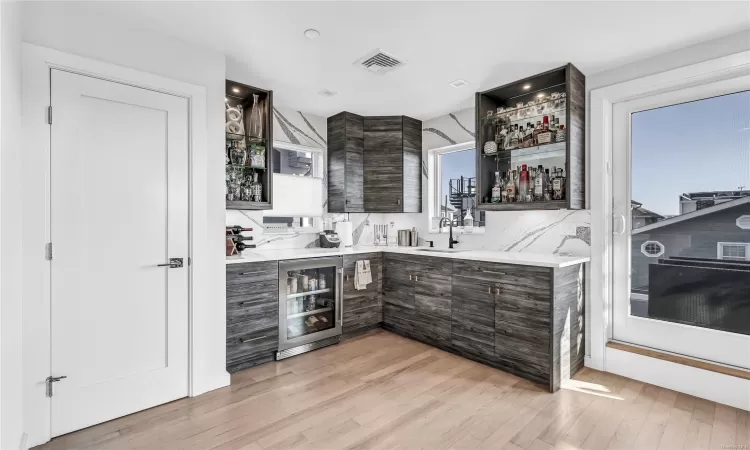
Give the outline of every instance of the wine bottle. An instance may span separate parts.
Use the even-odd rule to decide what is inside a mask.
[[[238,234],[242,232],[249,232],[254,230],[251,228],[245,228],[238,225],[234,225],[236,226],[227,226],[226,229],[227,234]]]

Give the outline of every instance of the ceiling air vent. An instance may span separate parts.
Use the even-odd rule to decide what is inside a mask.
[[[390,71],[402,66],[405,65],[406,62],[380,49],[376,49],[353,63],[360,66],[368,71],[376,74],[383,75]]]

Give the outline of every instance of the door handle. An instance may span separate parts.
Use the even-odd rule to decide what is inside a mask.
[[[624,234],[626,230],[626,221],[625,216],[621,214],[617,215],[613,214],[613,219],[620,219],[622,225],[622,229],[618,232],[613,230],[613,235],[619,236]]]
[[[47,397],[52,397],[53,395],[52,383],[58,382],[62,380],[67,378],[67,376],[63,376],[55,377],[50,376],[46,378],[46,393]]]
[[[160,264],[156,265],[158,267],[180,268],[183,267],[183,258],[170,258],[168,263]]]

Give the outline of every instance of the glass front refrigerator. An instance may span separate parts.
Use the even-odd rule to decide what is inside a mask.
[[[279,346],[276,356],[277,360],[282,359],[339,342],[342,331],[343,258],[339,256],[321,258],[279,261]]]

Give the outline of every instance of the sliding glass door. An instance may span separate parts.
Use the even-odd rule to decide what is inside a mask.
[[[616,340],[738,367],[750,368],[750,77],[744,76],[618,103],[613,106],[613,231],[613,336]]]

